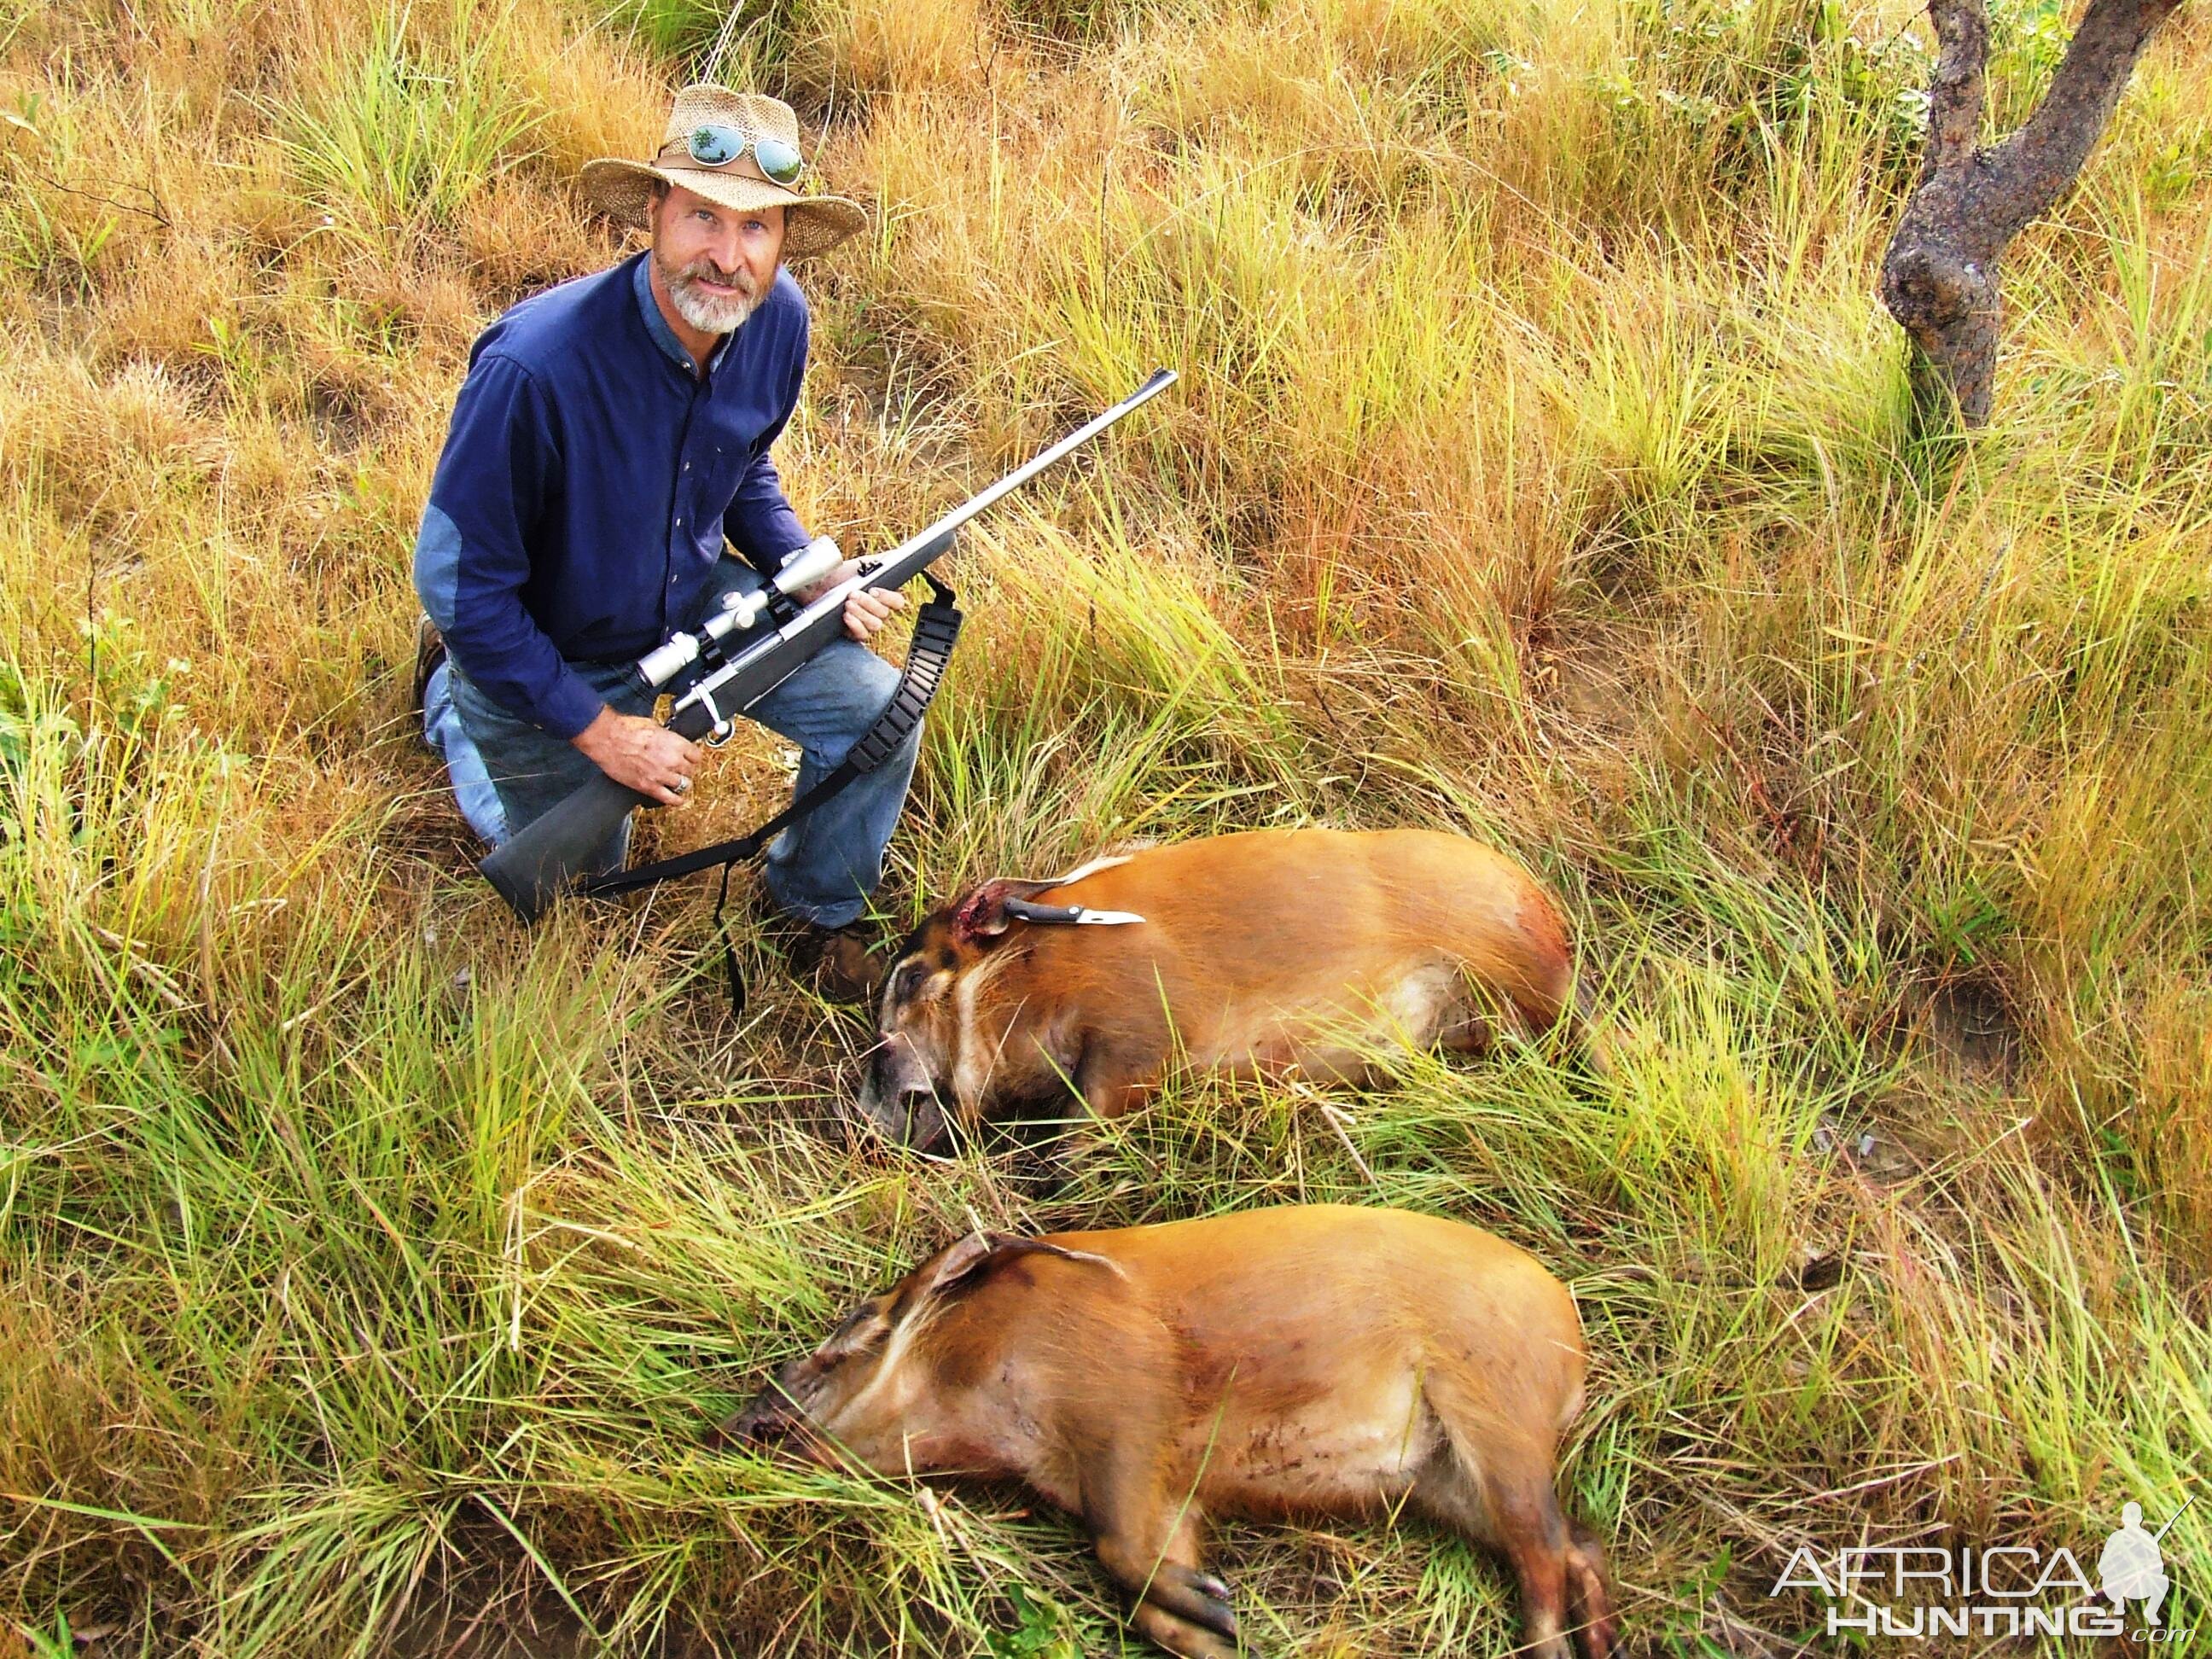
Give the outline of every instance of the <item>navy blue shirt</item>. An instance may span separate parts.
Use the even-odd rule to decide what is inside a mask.
[[[756,311],[717,347],[703,375],[659,313],[644,254],[528,298],[506,312],[474,343],[414,551],[415,586],[458,667],[495,702],[563,739],[583,731],[604,704],[568,664],[640,657],[699,617],[725,540],[766,574],[810,539],[787,500],[769,452],[798,403],[809,342],[809,313],[799,286],[781,269]]]

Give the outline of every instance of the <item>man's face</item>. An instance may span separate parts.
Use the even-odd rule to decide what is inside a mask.
[[[781,205],[739,210],[724,207],[681,186],[672,186],[654,210],[652,256],[678,311],[691,326],[708,334],[728,334],[741,325],[765,295],[774,277],[784,239],[784,210]]]

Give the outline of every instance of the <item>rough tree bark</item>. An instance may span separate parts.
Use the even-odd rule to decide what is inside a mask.
[[[1989,418],[2001,319],[1998,264],[2008,246],[2029,222],[2050,210],[2070,187],[2112,114],[2141,52],[2181,0],[2091,0],[2049,88],[2025,125],[2001,143],[1985,149],[1978,143],[1984,113],[1988,25],[1984,0],[1928,0],[1939,52],[1929,88],[1929,132],[1922,176],[1901,216],[1882,264],[1881,294],[1886,306],[1910,337],[1913,395],[1923,418],[1947,419],[1952,405],[1966,427],[1982,427]]]

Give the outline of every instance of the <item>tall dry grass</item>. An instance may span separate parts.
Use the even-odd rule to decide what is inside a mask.
[[[1767,1590],[1796,1547],[1943,1540],[2093,1547],[2130,1499],[2162,1517],[2212,1469],[2212,1048],[2207,1044],[2212,701],[2212,56],[2193,8],[2150,55],[2074,199],[2016,255],[1998,425],[1972,447],[1917,446],[1872,272],[1915,155],[1926,52],[1909,5],[1601,0],[1576,9],[1436,0],[789,0],[731,15],[691,0],[301,4],[293,0],[0,0],[0,1652],[427,1652],[532,1626],[614,1650],[1068,1655],[1114,1650],[1116,1603],[1067,1524],[1001,1492],[921,1495],[699,1451],[694,1431],[848,1300],[966,1224],[1099,1225],[1299,1198],[1409,1204],[1482,1222],[1533,1248],[1577,1288],[1597,1367],[1567,1483],[1608,1541],[1638,1639],[1679,1654],[1825,1648],[1816,1601]],[[521,934],[503,920],[406,716],[409,544],[470,339],[507,302],[621,252],[573,193],[583,159],[651,144],[667,89],[701,71],[792,96],[833,180],[877,205],[871,235],[811,272],[817,361],[781,459],[804,518],[861,545],[897,537],[1162,362],[1183,378],[1102,454],[978,527],[958,565],[975,623],[933,724],[882,905],[894,924],[981,873],[1061,867],[1106,842],[1289,822],[1442,824],[1507,845],[1562,890],[1622,1042],[1619,1079],[1578,1091],[1532,1051],[1461,1068],[1410,1060],[1361,1097],[1183,1083],[1048,1201],[1005,1156],[921,1164],[861,1157],[830,1132],[865,1033],[783,983],[762,956],[744,1025],[720,1015],[702,894],[675,890]],[[1257,1639],[1284,1653],[1504,1651],[1518,1626],[1494,1568],[1417,1527],[1231,1528],[1221,1551]],[[646,839],[672,848],[735,831],[787,787],[770,742],[749,736]],[[2057,63],[2065,19],[2011,0],[1996,6],[1998,107],[2016,117]],[[2174,1625],[2209,1641],[2203,1504],[2170,1536]]]

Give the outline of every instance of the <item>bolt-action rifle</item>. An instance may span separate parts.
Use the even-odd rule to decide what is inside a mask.
[[[665,725],[685,738],[714,744],[727,738],[734,720],[842,634],[845,604],[859,591],[901,587],[953,547],[958,527],[1174,383],[1176,374],[1162,368],[1130,395],[890,550],[860,562],[856,574],[800,608],[791,596],[835,571],[841,558],[826,543],[785,565],[758,593],[733,594],[694,632],[679,632],[639,661],[635,671],[642,685],[658,690],[696,663],[706,670],[675,705]],[[629,811],[653,799],[601,774],[566,798],[482,860],[478,867],[524,921],[534,921],[554,896],[575,884]],[[949,593],[932,577],[946,617],[940,651],[917,700],[906,698],[907,731],[919,719],[958,625]],[[780,624],[766,636],[732,654],[726,643],[765,617]],[[779,825],[820,802],[818,793],[775,821]],[[616,883],[601,879],[595,890],[613,891]],[[874,730],[854,748],[869,747]]]

